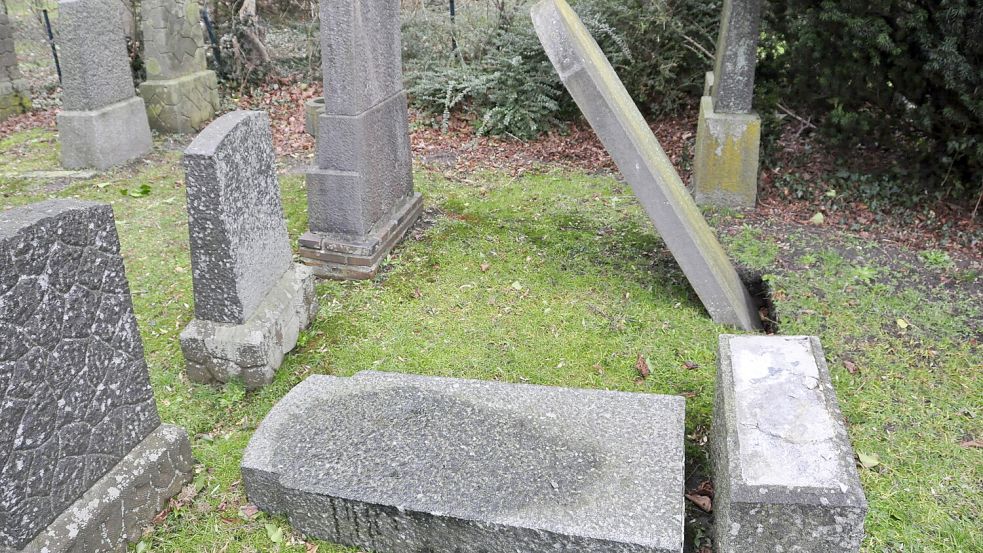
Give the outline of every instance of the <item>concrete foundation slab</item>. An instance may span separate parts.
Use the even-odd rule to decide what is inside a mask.
[[[740,209],[754,209],[757,199],[761,118],[755,113],[739,114],[714,112],[713,98],[704,95],[701,102],[693,170],[693,192],[697,204]]]
[[[710,444],[715,480],[715,550],[722,553],[757,553],[767,551],[791,551],[843,553],[860,551],[867,505],[855,465],[854,454],[840,414],[819,338],[801,336],[724,336],[720,337],[716,394]]]
[[[93,111],[63,111],[57,115],[57,124],[60,136],[62,165],[67,169],[91,168],[105,170],[140,157],[150,152],[153,146],[151,133],[146,114],[144,101],[138,97],[134,97]]]
[[[242,380],[247,389],[257,389],[271,382],[285,355],[295,347],[300,333],[315,318],[318,308],[313,270],[303,265],[293,265],[271,290],[244,324],[230,324],[194,319],[181,334],[180,340],[190,380],[201,383],[226,383],[237,378]]]
[[[194,461],[186,430],[174,426],[161,425],[134,448],[114,467],[90,488],[32,541],[19,551],[23,553],[92,553],[125,552],[128,544],[138,541],[144,529],[164,507],[169,499],[175,495],[191,480]]]
[[[249,499],[266,512],[287,516],[297,532],[379,553],[556,551],[681,553],[683,545],[684,400],[678,397],[558,388],[368,372],[349,378],[311,376],[276,405],[253,436],[242,461],[243,480]]]

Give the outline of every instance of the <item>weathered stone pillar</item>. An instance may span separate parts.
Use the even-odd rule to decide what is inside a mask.
[[[143,0],[141,6],[142,22],[141,26],[145,45],[144,57],[148,80],[139,86],[140,94],[146,103],[148,116],[151,127],[161,132],[188,133],[199,131],[212,119],[219,107],[216,74],[207,69],[203,33],[200,23],[200,0]]]
[[[407,100],[402,78],[399,0],[353,0],[344,2],[321,0],[321,34],[326,112],[320,117],[316,166],[307,176],[310,231],[301,237],[300,252],[306,263],[313,266],[318,276],[347,279],[370,278],[375,275],[382,261],[417,218],[422,208],[422,197],[413,190]]]
[[[136,97],[123,33],[122,6],[117,0],[59,0],[59,16],[58,20],[63,86],[63,110],[57,117],[60,136],[62,165],[69,169],[90,167],[103,170],[145,155],[152,149],[152,139],[143,99]]]
[[[17,114],[24,113],[31,108],[31,103],[26,82],[21,77],[17,63],[12,24],[0,6],[0,121]]]
[[[714,72],[707,76],[707,94],[701,100],[693,175],[694,193],[697,203],[737,208],[752,208],[756,205],[761,118],[751,110],[752,105],[760,15],[760,0],[725,0],[716,55]]]

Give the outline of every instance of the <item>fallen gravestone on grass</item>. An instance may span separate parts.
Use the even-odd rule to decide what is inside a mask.
[[[565,85],[611,155],[714,321],[750,331],[760,329],[761,322],[756,303],[752,298],[655,137],[603,53],[575,13],[565,0],[543,0],[532,8],[533,21],[543,46]]]
[[[311,376],[278,403],[253,435],[242,462],[243,480],[249,500],[270,514],[287,516],[297,532],[381,553],[476,551],[516,551],[681,553],[683,545],[684,400],[679,397],[559,388],[369,372],[350,378]]]
[[[756,553],[768,551],[810,551],[836,553],[854,553],[860,550],[867,504],[855,465],[854,454],[840,413],[818,337],[747,336],[722,335],[719,343],[717,380],[710,445],[713,463],[715,490],[715,548],[719,553]]]
[[[97,552],[120,551],[141,536],[143,529],[190,478],[193,460],[186,431],[160,422],[132,304],[111,206],[87,202],[56,200],[0,212],[0,551],[30,553]]]
[[[225,383],[238,378],[251,390],[270,383],[285,354],[294,348],[300,333],[316,315],[318,307],[311,268],[294,263],[283,213],[269,118],[265,112],[238,111],[225,115],[207,127],[186,150],[184,159],[188,199],[189,227],[196,317],[181,334],[180,340],[190,380],[203,383]]]

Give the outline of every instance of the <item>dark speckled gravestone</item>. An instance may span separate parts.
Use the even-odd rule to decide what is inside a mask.
[[[368,372],[349,378],[311,376],[288,394],[263,421],[246,450],[242,465],[244,482],[249,499],[268,513],[286,515],[295,529],[309,535],[381,553],[523,551],[681,553],[683,538],[684,399],[678,397],[558,388]]]
[[[110,205],[60,200],[41,203],[0,213],[0,551],[46,547],[54,553],[82,543],[117,547],[136,534],[167,498],[177,492],[190,473],[190,447],[183,430],[160,425],[125,273]]]

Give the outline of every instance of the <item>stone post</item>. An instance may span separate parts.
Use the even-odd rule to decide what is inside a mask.
[[[58,21],[63,84],[63,110],[57,117],[60,136],[62,165],[69,169],[88,168],[103,170],[148,154],[153,145],[144,102],[136,96],[123,34],[122,5],[116,0],[59,0],[59,16]]]
[[[17,63],[12,25],[8,17],[0,6],[0,121],[11,116],[27,112],[31,107],[31,103],[26,82],[21,77]]]
[[[699,204],[736,208],[754,208],[757,199],[760,129],[760,117],[752,111],[752,105],[760,15],[760,0],[725,0],[718,40],[714,72],[707,75],[707,94],[701,99],[693,174],[694,196]]]
[[[239,377],[250,390],[270,383],[285,354],[295,347],[300,332],[316,316],[317,306],[312,269],[294,264],[282,208],[269,118],[265,112],[238,111],[223,116],[207,127],[184,152],[195,305],[195,318],[180,336],[190,380],[205,383],[224,383]]]
[[[146,103],[150,125],[155,130],[172,133],[188,133],[201,131],[214,116],[219,107],[216,74],[207,69],[203,33],[200,22],[200,0],[143,0],[141,4],[144,57],[148,80],[139,86],[140,94]]]
[[[374,276],[384,258],[417,219],[422,208],[422,197],[413,190],[411,156],[408,131],[408,112],[401,67],[400,4],[398,0],[359,0],[343,1],[321,0],[321,34],[326,112],[320,116],[316,165],[307,176],[310,231],[301,237],[300,252],[306,263],[313,266],[319,276],[347,279],[370,278]]]
[[[191,478],[193,459],[186,431],[160,422],[133,308],[111,206],[70,200],[55,200],[0,212],[0,514],[0,551],[42,552],[125,551],[127,543],[140,539],[144,527]]]

